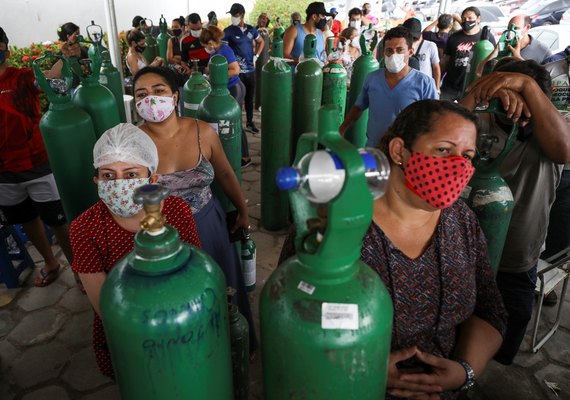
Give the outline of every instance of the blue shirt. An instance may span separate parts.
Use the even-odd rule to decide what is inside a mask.
[[[412,68],[408,73],[392,90],[388,85],[385,78],[385,69],[380,69],[372,72],[366,77],[363,88],[354,105],[363,110],[369,109],[367,132],[367,147],[375,147],[378,143],[385,132],[393,122],[400,112],[409,105],[419,100],[428,99],[438,99],[435,83],[432,77]]]
[[[222,43],[221,47],[215,53],[211,54],[210,59],[214,56],[217,55],[221,55],[225,57],[227,61],[229,67],[229,64],[236,61],[236,57],[233,51],[229,46],[224,43]],[[231,77],[229,77],[228,88],[232,88],[235,84],[237,84],[239,80],[239,76],[235,75],[237,76]]]
[[[225,36],[224,39],[234,52],[240,67],[241,73],[249,73],[254,71],[253,57],[254,53],[253,40],[257,40],[259,37],[258,31],[250,25],[246,24],[243,29],[239,26],[232,25],[224,29]]]
[[[307,34],[303,28],[301,24],[296,25],[297,31],[297,36],[294,43],[294,46],[291,52],[291,56],[297,59],[303,54],[304,42],[305,38]],[[326,56],[325,45],[323,35],[321,31],[317,29],[316,36],[316,55],[319,60],[326,63]]]

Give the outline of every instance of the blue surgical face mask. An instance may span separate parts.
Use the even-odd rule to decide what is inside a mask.
[[[7,50],[0,50],[0,65],[4,64],[4,63],[6,59],[6,54]]]

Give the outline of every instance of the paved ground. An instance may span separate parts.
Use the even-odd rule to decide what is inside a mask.
[[[34,288],[32,282],[40,265],[38,261],[35,271],[28,270],[22,276],[22,287],[15,289],[7,289],[0,283],[0,400],[114,400],[120,398],[116,386],[110,381],[99,374],[91,349],[92,310],[86,297],[76,288],[70,268],[66,263],[58,281],[45,288]],[[570,399],[570,303],[570,295],[566,295],[562,325],[554,336],[536,355],[528,351],[530,340],[528,336],[523,349],[512,366],[506,367],[492,362],[476,388],[469,397],[476,400],[511,400]],[[271,233],[260,228],[260,189],[259,185],[260,165],[260,138],[250,136],[253,166],[244,171],[242,184],[248,203],[254,229],[253,236],[258,248],[258,285],[253,297],[254,311],[257,319],[257,297],[265,281],[276,266],[277,259],[284,237],[283,232]],[[262,399],[261,366],[259,355],[252,364],[251,400]],[[557,396],[546,387],[546,382],[556,383],[561,388]],[[554,309],[548,309],[545,321],[553,321]],[[30,253],[36,262],[40,259],[34,248],[29,247]],[[64,258],[58,247],[54,247],[63,263]]]

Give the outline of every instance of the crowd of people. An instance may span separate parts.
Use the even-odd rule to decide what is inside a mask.
[[[516,26],[517,39],[509,57],[498,59],[498,46],[477,68],[478,80],[464,87],[472,47],[481,39],[496,44],[493,35],[484,37],[479,10],[471,5],[459,15],[443,14],[423,29],[420,20],[408,15],[395,27],[387,30],[368,3],[348,11],[346,28],[335,7],[327,11],[323,2],[312,2],[306,8],[304,22],[299,11],[291,14],[290,26],[283,33],[283,57],[293,65],[302,62],[303,42],[308,33],[316,36],[317,59],[323,64],[331,52],[342,52],[349,57],[334,58],[352,72],[352,64],[362,53],[360,37],[368,30],[377,29],[383,38],[375,56],[382,61],[382,67],[368,75],[356,101],[339,127],[341,136],[368,109],[367,146],[381,148],[392,165],[387,193],[374,202],[373,220],[363,241],[361,260],[377,272],[390,292],[394,306],[394,323],[388,377],[388,398],[456,398],[461,390],[469,389],[491,359],[507,365],[514,362],[533,310],[538,260],[570,247],[568,175],[570,168],[570,123],[550,100],[553,81],[542,64],[564,59],[565,55],[554,55],[529,33],[529,17],[517,14],[508,23]],[[250,325],[250,351],[256,351],[257,341],[239,258],[227,232],[250,227],[245,198],[214,129],[205,122],[180,116],[175,109],[180,103],[180,77],[190,74],[193,59],[206,74],[211,57],[222,54],[228,62],[228,90],[245,111],[246,123],[242,133],[242,168],[251,165],[246,132],[260,133],[252,117],[256,104],[256,74],[268,57],[272,13],[259,14],[256,27],[246,23],[245,6],[235,2],[230,8],[231,25],[222,29],[213,11],[205,23],[197,13],[172,19],[166,60],[158,57],[149,62],[142,54],[145,49],[145,18],[135,17],[127,37],[129,49],[125,62],[132,75],[136,110],[143,121],[141,125],[121,124],[105,132],[93,149],[95,178],[100,200],[74,221],[66,221],[39,128],[39,93],[30,70],[9,67],[8,35],[0,28],[0,216],[3,224],[21,224],[45,262],[34,284],[45,287],[57,278],[60,267],[46,239],[43,222],[51,227],[67,259],[79,277],[95,311],[93,343],[102,374],[113,376],[98,309],[100,289],[114,263],[133,249],[133,239],[144,213],[131,199],[134,188],[153,181],[166,186],[172,195],[162,203],[166,220],[180,231],[182,240],[203,248],[222,268],[228,285],[237,290],[234,300]],[[485,134],[497,137],[496,152],[501,149],[514,123],[519,126],[515,143],[499,170],[514,195],[514,209],[496,278],[490,269],[486,239],[474,214],[459,197],[474,172],[478,136]],[[70,22],[57,29],[64,57],[81,57],[86,51],[77,41],[80,27]],[[225,214],[210,187],[215,180],[237,209],[236,223],[228,228]],[[474,113],[474,109],[498,98],[507,116]],[[293,231],[284,244],[281,261],[295,254]],[[56,63],[46,74],[52,79],[61,76],[61,64]],[[334,48],[327,48],[327,37],[333,37]],[[486,64],[493,71],[483,77]]]

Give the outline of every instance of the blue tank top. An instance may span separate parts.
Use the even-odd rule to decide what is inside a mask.
[[[307,34],[303,28],[302,24],[296,25],[297,31],[297,36],[294,45],[293,49],[291,52],[291,56],[297,59],[303,54],[304,41]],[[324,40],[322,32],[319,30],[317,30],[316,35],[316,54],[320,61],[326,62],[326,56]]]

